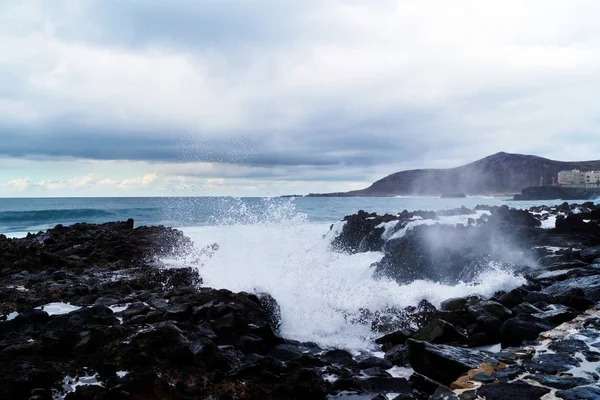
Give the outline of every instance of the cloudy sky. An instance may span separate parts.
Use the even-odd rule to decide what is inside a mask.
[[[257,195],[341,191],[361,188],[388,174],[407,168],[456,166],[501,151],[533,154],[561,160],[600,159],[600,3],[596,0],[409,0],[276,0],[51,0],[1,1],[0,7],[0,196]]]

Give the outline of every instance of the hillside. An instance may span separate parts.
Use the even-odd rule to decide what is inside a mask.
[[[385,177],[375,182],[366,189],[342,193],[316,194],[310,196],[387,196],[410,195],[433,195],[437,196],[446,193],[465,193],[469,195],[476,195],[520,192],[524,187],[537,186],[542,176],[545,184],[549,184],[557,175],[559,171],[575,169],[588,170],[600,170],[600,160],[592,161],[578,161],[568,162],[556,161],[536,156],[501,152],[465,165],[448,169],[419,169],[398,172]]]

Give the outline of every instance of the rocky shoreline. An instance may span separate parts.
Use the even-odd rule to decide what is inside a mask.
[[[301,343],[279,335],[281,318],[276,300],[266,293],[238,293],[202,287],[202,278],[194,268],[165,268],[160,259],[190,252],[193,245],[180,231],[163,227],[135,227],[132,220],[99,225],[81,224],[56,228],[18,240],[0,236],[0,399],[298,399],[536,399],[541,398],[600,399],[598,384],[600,369],[600,206],[584,203],[519,211],[503,207],[482,207],[441,212],[406,212],[382,216],[361,212],[348,217],[332,245],[340,252],[384,251],[384,258],[372,268],[375,276],[404,283],[420,278],[451,284],[475,279],[491,262],[525,277],[522,286],[486,299],[477,296],[449,299],[437,307],[427,301],[405,309],[368,310],[347,317],[370,326],[381,335],[376,341],[382,352],[353,354],[343,349],[324,349],[313,343]]]

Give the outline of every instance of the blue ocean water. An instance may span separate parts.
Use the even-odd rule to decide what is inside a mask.
[[[338,221],[346,215],[355,213],[359,210],[381,213],[397,213],[403,210],[438,210],[462,207],[472,208],[478,205],[507,205],[518,208],[527,208],[539,204],[557,204],[561,201],[525,202],[512,202],[507,198],[485,197],[472,197],[457,199],[445,199],[430,197],[369,198],[365,197],[341,198],[300,197],[296,198],[245,198],[223,197],[145,197],[143,198],[10,198],[0,199],[0,233],[15,236],[47,229],[59,224],[67,225],[79,222],[99,223],[133,218],[137,225],[153,225],[160,224],[176,227],[182,227],[233,224],[251,224],[261,222],[277,222],[295,217],[299,214],[304,215],[307,221],[317,223]]]

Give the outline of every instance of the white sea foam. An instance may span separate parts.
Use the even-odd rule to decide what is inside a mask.
[[[331,251],[330,244],[341,224],[335,224],[331,232],[328,224],[297,223],[297,219],[292,223],[288,222],[183,228],[184,233],[194,241],[197,248],[201,249],[213,243],[219,243],[219,249],[212,254],[200,251],[184,260],[165,260],[168,265],[197,265],[206,286],[241,291],[270,293],[280,305],[283,319],[281,330],[284,336],[303,341],[313,341],[325,346],[334,346],[357,350],[370,348],[376,335],[368,325],[353,324],[344,317],[365,308],[373,311],[392,306],[402,307],[416,304],[424,298],[436,305],[447,298],[472,294],[490,295],[498,290],[515,287],[524,283],[524,279],[493,266],[474,283],[451,286],[425,281],[418,281],[402,286],[391,280],[373,280],[371,264],[380,260],[383,255],[380,251],[350,255]]]
[[[56,303],[51,303],[36,307],[36,309],[40,309],[46,311],[50,315],[60,315],[64,314],[81,309],[81,307],[72,305],[67,303],[55,302]]]
[[[378,225],[379,228],[385,228],[384,232],[381,237],[385,240],[396,239],[405,236],[407,232],[413,229],[417,226],[424,225],[429,225],[440,224],[454,226],[462,225],[467,226],[469,222],[469,219],[477,220],[484,215],[490,215],[490,212],[486,210],[478,210],[471,214],[464,215],[444,216],[440,216],[436,219],[424,219],[418,216],[409,221],[402,229],[395,231],[395,228],[400,221],[395,221],[385,222]]]
[[[551,215],[546,219],[541,221],[541,228],[546,229],[551,229],[555,228],[556,221],[557,217],[556,215]]]

